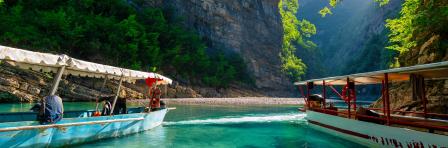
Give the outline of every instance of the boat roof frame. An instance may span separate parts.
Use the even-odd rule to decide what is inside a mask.
[[[123,79],[128,82],[132,83],[139,79],[154,78],[161,80],[160,84],[171,84],[172,80],[162,75],[156,73],[150,72],[146,72],[111,66],[77,59],[63,54],[62,55],[58,55],[47,53],[36,52],[27,50],[4,46],[0,46],[0,61],[5,61],[11,65],[16,66],[22,69],[31,69],[37,71],[51,72],[55,73],[59,71],[64,66],[63,75],[71,75],[84,77],[103,78],[113,79],[118,80]]]
[[[389,81],[394,82],[408,81],[411,74],[422,75],[427,80],[448,79],[448,61],[444,61],[442,62],[432,63],[428,64],[424,64],[406,67],[396,68],[384,70],[375,71],[371,72],[359,73],[347,75],[336,76],[316,79],[312,79],[308,80],[295,82],[294,85],[305,85],[311,82],[317,85],[322,85],[325,80],[327,84],[334,85],[345,85],[348,77],[349,80],[361,85],[372,84],[381,84],[384,79],[384,74],[389,74]]]

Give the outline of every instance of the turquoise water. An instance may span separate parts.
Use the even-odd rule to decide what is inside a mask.
[[[103,140],[76,146],[81,148],[96,147],[159,147],[163,148],[168,147],[184,147],[188,148],[209,147],[219,148],[222,147],[299,147],[364,147],[341,138],[317,131],[309,127],[305,119],[304,121],[305,114],[297,112],[297,106],[217,106],[195,105],[170,105],[178,109],[170,111],[167,115],[164,124],[151,130],[140,133],[127,136]],[[0,112],[11,111],[25,111],[32,105],[28,104],[0,104]],[[92,109],[95,105],[92,103],[65,103],[63,107],[67,110]],[[130,104],[135,107],[138,104]]]

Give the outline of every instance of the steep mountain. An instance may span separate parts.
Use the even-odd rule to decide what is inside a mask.
[[[254,78],[256,89],[266,95],[275,96],[290,96],[292,85],[280,71],[280,64],[279,53],[281,48],[282,36],[282,26],[278,6],[279,0],[258,0],[236,1],[208,0],[163,0],[162,6],[172,13],[173,17],[179,17],[183,18],[185,26],[198,33],[203,37],[208,47],[209,52],[223,51],[227,53],[236,53],[241,55],[247,65],[248,70],[248,74]]]
[[[298,13],[298,17],[307,19],[316,25],[317,31],[316,35],[312,36],[312,41],[318,45],[318,51],[306,52],[306,49],[301,49],[305,52],[298,52],[298,56],[304,59],[306,65],[319,65],[317,66],[309,66],[307,78],[314,78],[318,77],[340,75],[349,73],[370,71],[388,68],[387,65],[391,57],[386,55],[391,55],[385,48],[387,45],[387,30],[384,25],[386,19],[391,18],[397,15],[400,9],[402,0],[394,0],[382,7],[377,3],[372,0],[346,0],[342,1],[332,9],[332,14],[323,17],[317,12],[328,4],[328,0],[301,0]]]
[[[157,71],[174,78],[177,82],[168,91],[172,92],[170,97],[227,97],[250,96],[292,96],[292,84],[280,71],[281,62],[279,58],[283,34],[281,20],[278,8],[278,1],[262,0],[240,1],[194,0],[138,0],[122,1],[118,0],[107,2],[98,1],[90,2],[66,1],[62,2],[50,1],[44,4],[38,1],[1,1],[0,18],[0,40],[3,45],[37,51],[59,54],[63,53],[86,60],[106,64],[148,71]],[[45,94],[45,88],[31,93],[26,86],[37,87],[46,87],[39,83],[25,83],[30,77],[20,78],[24,71],[3,65],[9,68],[0,72],[4,79],[0,84],[1,88],[0,98],[8,98],[11,93],[27,100],[33,100]],[[81,92],[98,89],[85,83],[76,84],[77,80],[67,80],[65,86],[73,86],[73,88],[61,88],[61,95],[68,100],[79,100]],[[240,56],[246,65],[248,77],[255,82],[231,81],[244,74],[240,73],[245,66],[238,63]],[[93,93],[83,97],[89,100],[94,98]],[[141,94],[131,96],[135,98],[142,98]],[[221,51],[226,55],[228,59],[221,57]],[[45,74],[37,76],[45,80]],[[181,28],[179,23],[184,24]]]

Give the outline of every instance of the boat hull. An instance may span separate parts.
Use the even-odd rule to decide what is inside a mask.
[[[316,129],[337,136],[371,147],[418,147],[422,148],[427,147],[448,147],[448,136],[440,135],[417,131],[409,129],[396,127],[386,126],[378,124],[355,120],[345,118],[341,117],[317,112],[308,110],[306,110],[307,116],[306,118],[311,126]]]
[[[126,114],[111,116],[106,116],[82,118],[65,118],[56,124],[48,125],[40,125],[35,121],[14,122],[0,123],[0,145],[3,147],[57,147],[77,144],[89,142],[101,139],[116,137],[140,132],[151,129],[162,124],[164,118],[167,111],[166,109],[161,110],[149,113],[142,113]]]

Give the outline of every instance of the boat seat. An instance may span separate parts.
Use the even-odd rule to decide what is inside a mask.
[[[356,115],[358,120],[368,122],[380,124],[384,124],[383,121],[370,118],[364,117],[363,116],[377,117],[378,119],[380,116],[380,115],[374,112],[372,112],[372,111],[362,107],[359,107],[356,111]]]

